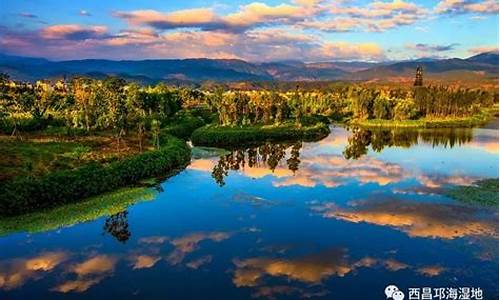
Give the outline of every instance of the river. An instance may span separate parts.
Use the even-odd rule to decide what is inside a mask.
[[[371,131],[333,127],[329,136],[319,142],[270,144],[232,151],[221,156],[203,155],[194,159],[185,170],[161,183],[149,201],[139,201],[118,213],[33,233],[9,232],[0,237],[0,299],[343,299],[385,299],[384,288],[393,283],[409,297],[410,288],[468,288],[481,289],[484,299],[498,299],[498,208],[464,204],[443,195],[442,191],[451,185],[468,185],[479,179],[498,177],[498,128],[490,127],[480,129],[400,131]]]

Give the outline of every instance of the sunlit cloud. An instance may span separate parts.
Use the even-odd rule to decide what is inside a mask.
[[[415,23],[420,20],[427,18],[429,12],[425,8],[414,3],[400,0],[394,0],[390,2],[375,1],[365,6],[355,6],[348,2],[334,2],[330,8],[331,14],[326,17],[307,20],[300,25],[306,28],[311,28],[324,31],[342,32],[355,31],[384,31],[401,26],[410,25]]]
[[[100,38],[104,36],[107,32],[107,28],[104,26],[93,26],[85,27],[80,25],[74,24],[66,24],[62,25],[55,25],[46,27],[41,30],[41,37],[48,39],[57,39],[78,40],[82,40]]]
[[[474,54],[478,54],[486,52],[490,52],[497,53],[499,52],[499,50],[498,46],[479,46],[477,47],[473,47],[469,49],[468,50],[469,53]]]
[[[498,0],[441,0],[435,8],[436,13],[449,13],[453,14],[472,13],[498,14],[499,8]]]

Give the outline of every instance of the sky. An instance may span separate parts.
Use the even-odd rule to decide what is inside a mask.
[[[254,62],[296,60],[308,62],[329,61],[382,61],[412,59],[426,57],[438,58],[453,57],[465,58],[482,52],[498,51],[498,0],[379,0],[375,1],[359,0],[219,0],[215,1],[203,0],[102,0],[72,1],[50,0],[0,0],[0,54],[40,57],[56,60],[95,58],[114,59],[131,59],[212,58],[241,59]]]

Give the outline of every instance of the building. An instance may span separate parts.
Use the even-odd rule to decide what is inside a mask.
[[[414,86],[423,86],[423,70],[422,66],[418,65],[416,71],[416,75],[415,79]]]

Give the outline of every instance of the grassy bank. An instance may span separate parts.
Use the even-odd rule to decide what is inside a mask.
[[[155,190],[151,188],[139,187],[123,188],[113,192],[89,198],[77,203],[72,203],[19,216],[0,218],[0,236],[20,232],[24,232],[33,233],[53,230],[67,226],[94,220],[101,217],[114,215],[127,209],[127,207],[141,201],[147,201],[153,199],[156,194]]]
[[[268,141],[312,140],[320,139],[328,135],[330,131],[327,125],[323,123],[317,123],[314,125],[310,125],[299,127],[292,123],[288,123],[280,125],[259,125],[239,127],[237,126],[226,126],[208,125],[200,128],[194,131],[191,137],[193,144],[200,146],[210,146],[219,147],[258,143]]]
[[[458,201],[470,204],[477,204],[487,206],[498,206],[499,202],[499,190],[498,177],[493,179],[486,179],[475,182],[473,185],[467,186],[455,186],[448,189],[444,192],[445,195]]]
[[[78,201],[82,199],[136,183],[142,179],[158,176],[163,176],[187,164],[190,159],[190,150],[184,141],[170,136],[162,136],[162,145],[159,150],[148,151],[106,164],[94,162],[77,168],[52,172],[39,176],[28,175],[15,177],[11,180],[4,182],[0,185],[0,215],[16,215]]]
[[[351,125],[367,128],[443,128],[466,127],[474,127],[484,125],[493,119],[496,111],[496,109],[487,109],[479,113],[469,117],[453,117],[433,118],[429,117],[415,120],[385,120],[379,119],[357,120],[352,120],[347,123]]]

